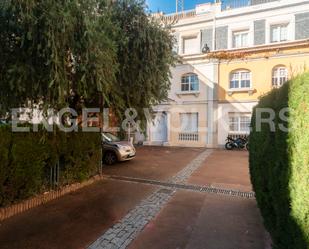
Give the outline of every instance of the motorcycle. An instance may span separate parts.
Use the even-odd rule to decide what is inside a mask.
[[[226,141],[228,142],[225,144],[225,148],[228,150],[239,149],[244,149],[249,150],[249,141],[247,137],[242,138],[240,137],[236,139],[234,139],[231,137],[227,137]]]

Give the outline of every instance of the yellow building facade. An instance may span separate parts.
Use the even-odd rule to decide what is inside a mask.
[[[242,59],[237,59],[230,61],[225,61],[220,63],[219,86],[219,101],[228,101],[251,100],[258,100],[259,97],[267,93],[274,87],[272,83],[274,70],[279,67],[283,67],[287,69],[288,74],[288,78],[290,78],[309,69],[309,42],[305,42],[289,44],[283,46],[276,46],[272,48],[268,48],[267,51],[263,51],[264,49],[257,50],[250,52],[250,50],[245,51],[249,55]],[[230,81],[231,73],[238,70],[248,70],[251,74],[251,90],[253,91],[246,95],[246,90],[231,92],[230,85]]]
[[[218,144],[223,145],[227,136],[233,136],[246,135],[249,131],[240,128],[242,121],[244,126],[247,119],[248,123],[252,114],[252,109],[258,102],[260,97],[266,94],[275,87],[279,87],[287,80],[309,69],[309,41],[301,41],[262,47],[251,49],[245,49],[227,52],[230,53],[240,54],[242,58],[228,60],[224,60],[219,63],[218,98]],[[239,77],[239,86],[241,83],[241,72],[247,72],[249,75],[250,87],[245,87],[233,88],[233,78],[235,73],[240,72]]]

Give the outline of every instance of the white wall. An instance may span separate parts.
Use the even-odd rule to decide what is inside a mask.
[[[223,103],[219,104],[218,109],[218,144],[221,146],[225,144],[225,141],[229,133],[229,113],[252,113],[253,108],[259,103],[257,102],[251,102],[241,103],[237,102],[239,103]]]
[[[289,23],[288,40],[295,40],[295,14],[302,13],[309,11],[309,2],[298,0],[282,0],[273,2],[246,7],[231,9],[231,10],[211,12],[194,16],[189,18],[180,19],[177,23],[173,25],[173,29],[180,35],[179,44],[180,49],[179,52],[182,53],[182,37],[190,35],[195,35],[199,37],[199,32],[207,27],[214,27],[229,26],[228,37],[228,48],[232,48],[232,33],[234,30],[245,29],[249,29],[250,33],[249,40],[250,45],[253,46],[254,33],[253,26],[255,20],[259,20],[266,19],[266,44],[270,44],[269,29],[270,25],[277,23],[287,22]],[[291,4],[297,4],[296,6],[290,7]]]
[[[168,129],[169,127],[168,136],[168,144],[175,146],[206,146],[213,143],[214,131],[215,125],[212,124],[214,119],[213,115],[214,111],[213,102],[216,95],[215,92],[217,84],[216,80],[217,78],[217,70],[218,66],[216,63],[202,62],[198,60],[191,60],[172,68],[171,88],[169,92],[169,102],[155,107],[154,110],[157,112],[161,112],[165,111],[168,115]],[[172,131],[173,128],[180,126],[179,119],[180,113],[185,113],[188,112],[199,112],[199,129],[200,141],[197,143],[190,143],[180,142],[177,140],[179,131]],[[191,94],[189,93],[183,94],[181,91],[181,78],[183,74],[194,73],[198,75],[199,79],[199,91]],[[148,130],[148,134],[150,134],[150,130]],[[151,136],[147,137],[151,140]]]

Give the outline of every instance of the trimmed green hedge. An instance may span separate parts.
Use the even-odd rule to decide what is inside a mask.
[[[252,131],[250,137],[250,170],[252,183],[257,197],[257,201],[264,219],[265,225],[273,238],[274,248],[281,249],[309,249],[309,72],[299,76],[287,83],[279,89],[274,90],[260,100],[259,104],[254,110],[252,121]],[[269,124],[263,123],[261,126],[261,131],[257,131],[256,118],[257,118],[258,108],[270,108],[274,110],[276,114],[275,119],[275,131],[271,132]],[[289,107],[289,120],[284,121],[279,116],[280,109]],[[290,128],[288,133],[280,128],[281,126]],[[264,112],[261,117],[266,119],[270,115]]]
[[[0,129],[0,206],[5,206],[47,190],[51,188],[51,170],[58,162],[60,171],[58,186],[65,185],[76,182],[80,182],[98,173],[100,169],[101,151],[101,141],[100,134],[96,133],[65,133],[61,132],[49,133],[43,131],[36,133],[12,133],[9,127],[2,126]]]

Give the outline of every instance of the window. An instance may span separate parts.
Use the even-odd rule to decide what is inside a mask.
[[[251,120],[250,114],[230,114],[229,121],[229,128],[230,132],[235,132],[246,133],[250,132],[250,128]]]
[[[197,37],[189,37],[187,38],[183,38],[183,53],[186,54],[198,54],[200,52],[200,48],[199,39],[198,41]]]
[[[234,32],[233,35],[233,48],[235,48],[248,47],[249,43],[249,32],[247,31],[237,31],[239,32]]]
[[[288,39],[288,25],[286,24],[282,24],[280,25],[275,25],[271,26],[271,41],[272,43],[276,42],[280,42],[287,41]]]
[[[182,75],[181,84],[181,91],[184,92],[199,91],[199,80],[197,75],[195,74],[188,74],[183,76]]]
[[[247,88],[251,88],[251,72],[249,71],[234,71],[236,72],[232,72],[230,78],[230,89],[236,89]]]
[[[284,67],[277,67],[273,69],[272,78],[272,83],[273,87],[279,87],[283,85],[288,79],[288,72],[286,68]]]
[[[198,131],[198,113],[181,113],[180,116],[181,128],[181,132],[186,133],[197,133]]]

